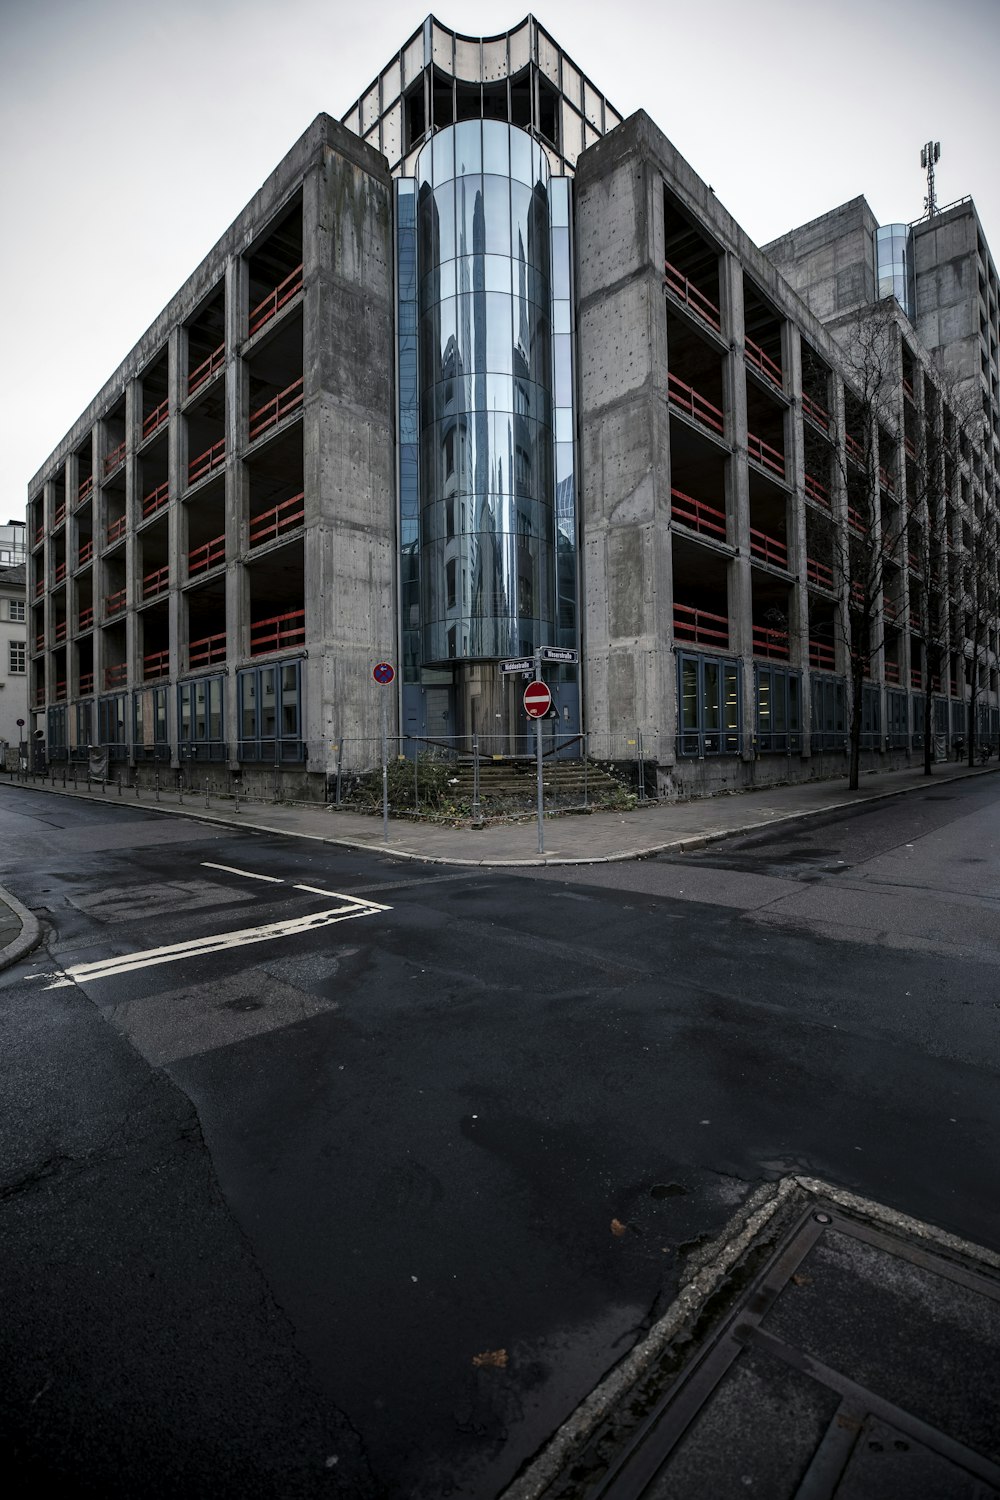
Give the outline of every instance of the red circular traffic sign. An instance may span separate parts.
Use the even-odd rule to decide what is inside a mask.
[[[373,677],[375,681],[381,685],[388,685],[393,681],[395,674],[393,666],[387,662],[380,662],[373,668]]]
[[[523,700],[524,708],[529,717],[539,719],[547,714],[551,706],[552,699],[549,687],[543,682],[532,682],[524,689]]]

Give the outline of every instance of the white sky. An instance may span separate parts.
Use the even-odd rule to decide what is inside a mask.
[[[420,3],[294,0],[0,0],[0,199],[4,206],[0,274],[4,290],[4,355],[0,377],[0,520],[23,515],[27,483],[149,325],[317,113],[343,114],[427,13]],[[822,6],[803,0],[538,0],[534,14],[623,115],[644,107],[758,245],[863,192],[880,222],[916,219],[924,209],[919,147],[931,137],[943,143],[937,183],[940,204],[973,194],[996,260],[1000,258],[1000,95],[1000,0],[839,0]],[[528,9],[475,0],[441,0],[436,12],[443,23],[474,36],[506,30]]]

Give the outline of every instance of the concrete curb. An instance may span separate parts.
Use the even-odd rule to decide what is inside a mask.
[[[736,826],[703,832],[606,854],[582,855],[538,855],[521,858],[471,858],[395,848],[376,841],[303,831],[248,821],[238,814],[214,814],[209,810],[113,800],[102,801],[99,805],[133,807],[167,816],[178,816],[212,825],[309,840],[358,851],[386,854],[395,859],[458,867],[507,869],[585,866],[608,863],[635,862],[665,854],[695,851],[716,842],[766,831],[790,823],[830,815],[843,814],[921,790],[932,784],[939,786],[999,772],[1000,766],[989,766],[945,774],[939,771],[929,779],[903,787],[879,791],[820,807],[797,810]],[[10,785],[91,802],[95,801],[94,795],[50,786],[14,782]]]
[[[26,908],[5,888],[0,887],[0,901],[4,902],[22,922],[21,931],[17,937],[0,950],[0,971],[7,969],[34,950],[42,941],[42,928],[36,917]]]

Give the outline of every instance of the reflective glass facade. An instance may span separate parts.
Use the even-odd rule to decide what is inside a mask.
[[[545,155],[528,134],[496,121],[470,121],[436,134],[417,162],[417,263],[419,283],[419,447],[421,652],[426,663],[524,653],[554,641],[554,485],[549,174]]]
[[[911,232],[907,224],[897,223],[878,227],[876,235],[878,297],[894,296],[908,318],[913,321],[915,313],[915,303]]]

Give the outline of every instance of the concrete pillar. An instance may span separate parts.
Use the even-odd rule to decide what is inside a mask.
[[[226,292],[225,315],[226,345],[226,456],[225,479],[226,515],[225,533],[226,659],[231,666],[242,659],[248,647],[247,596],[243,550],[247,534],[246,511],[247,482],[241,456],[245,448],[248,418],[249,385],[240,351],[245,338],[248,316],[248,274],[243,256],[233,256],[227,259],[225,277]],[[224,681],[224,718],[230,769],[238,769],[238,673],[231,669]]]
[[[168,553],[169,575],[168,609],[171,688],[167,696],[167,734],[171,749],[171,765],[175,770],[179,766],[177,739],[177,695],[174,687],[187,666],[186,620],[181,586],[184,575],[184,560],[182,552],[181,495],[184,487],[182,475],[182,439],[183,421],[180,412],[187,386],[187,356],[185,331],[176,325],[170,331],[168,338],[168,495]]]
[[[144,673],[143,657],[145,649],[142,618],[138,610],[142,600],[142,585],[143,571],[140,541],[136,534],[137,518],[142,515],[138,494],[138,436],[141,432],[141,383],[137,380],[130,380],[125,389],[125,429],[127,446],[125,469],[126,487],[125,510],[126,521],[125,564],[127,598],[126,631],[126,648],[128,693],[142,684]],[[131,740],[131,724],[125,732]]]
[[[727,437],[734,447],[731,464],[731,535],[737,543],[737,554],[729,568],[729,614],[730,648],[742,663],[742,686],[743,758],[751,758],[756,721],[756,698],[752,646],[753,605],[750,554],[750,511],[747,445],[746,367],[743,353],[744,321],[743,273],[740,261],[732,253],[725,253],[721,264],[720,291],[723,326],[729,337],[729,352],[724,361],[724,396]]]
[[[807,536],[804,494],[805,466],[805,444],[801,403],[802,393],[802,355],[799,328],[788,320],[783,325],[783,366],[786,372],[786,388],[794,403],[786,418],[786,469],[793,491],[788,507],[787,538],[789,553],[789,569],[795,578],[789,615],[790,654],[792,662],[798,664],[802,671],[801,713],[802,717],[802,758],[810,759],[811,708],[809,642],[809,600],[807,578]]]

